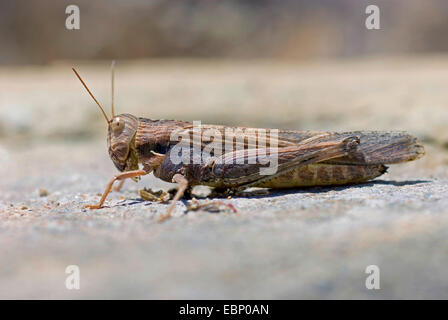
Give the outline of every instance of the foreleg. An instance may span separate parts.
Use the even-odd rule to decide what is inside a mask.
[[[129,171],[118,174],[108,183],[104,192],[98,204],[94,205],[87,205],[83,208],[96,209],[98,209],[102,207],[107,196],[111,191],[114,183],[116,181],[122,181],[125,179],[145,175],[147,174],[147,172],[143,170],[135,170],[133,171]]]

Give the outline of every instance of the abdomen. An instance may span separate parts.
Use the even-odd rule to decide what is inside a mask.
[[[273,188],[289,188],[298,187],[321,186],[362,183],[377,177],[386,172],[387,167],[383,165],[344,165],[322,164],[314,164],[312,165],[304,166],[287,172],[254,185],[254,187]]]

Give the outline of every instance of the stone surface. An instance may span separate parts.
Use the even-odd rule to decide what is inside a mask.
[[[168,205],[142,201],[136,192],[140,187],[169,187],[149,175],[138,183],[126,182],[122,191],[111,194],[102,210],[83,210],[84,205],[96,202],[108,181],[116,171],[107,154],[102,118],[64,64],[46,68],[0,69],[0,82],[5,91],[1,96],[0,186],[0,298],[286,298],[448,298],[448,190],[447,151],[443,148],[446,113],[448,75],[438,68],[448,65],[448,59],[429,59],[387,61],[382,64],[377,60],[314,66],[261,63],[212,65],[208,63],[163,65],[141,63],[124,65],[117,72],[119,109],[154,117],[200,119],[204,122],[223,122],[319,129],[405,129],[425,140],[428,156],[416,162],[392,166],[387,174],[369,183],[350,187],[298,189],[272,192],[264,197],[223,199],[238,208],[238,213],[185,212],[186,200],[178,204],[173,218],[160,225],[156,220]],[[80,71],[101,102],[107,93],[107,67],[83,66]],[[81,290],[66,290],[65,267],[78,264],[81,271]],[[379,265],[381,290],[366,290],[367,265]],[[275,106],[275,110],[266,109],[265,119],[260,112],[251,113],[264,105]],[[143,110],[149,101],[152,110]]]

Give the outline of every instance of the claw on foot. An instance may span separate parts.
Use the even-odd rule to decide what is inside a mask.
[[[91,210],[95,209],[99,209],[103,207],[99,205],[86,205],[82,208],[87,209],[91,209]]]

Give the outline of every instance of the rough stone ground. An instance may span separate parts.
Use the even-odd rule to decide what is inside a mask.
[[[0,298],[263,298],[448,298],[448,198],[447,143],[448,57],[427,57],[386,60],[369,60],[308,65],[266,62],[194,62],[186,61],[121,63],[117,72],[117,103],[119,110],[154,118],[200,119],[204,122],[312,129],[397,129],[409,131],[426,141],[427,156],[419,161],[391,167],[389,173],[372,182],[358,186],[274,191],[268,196],[226,199],[238,209],[238,214],[229,213],[185,212],[185,202],[178,204],[174,218],[162,224],[156,222],[166,205],[142,201],[136,191],[145,186],[168,187],[152,177],[145,177],[140,183],[127,182],[122,192],[111,194],[104,209],[93,211],[82,210],[83,205],[97,201],[107,182],[116,171],[107,155],[102,118],[65,63],[46,67],[21,67],[0,69],[0,291]],[[103,104],[108,105],[108,68],[104,65],[80,65],[81,74]],[[81,290],[65,289],[65,267],[74,264],[81,269]],[[372,264],[380,266],[381,290],[367,290],[365,267]],[[49,192],[45,197],[38,194],[41,187]]]

